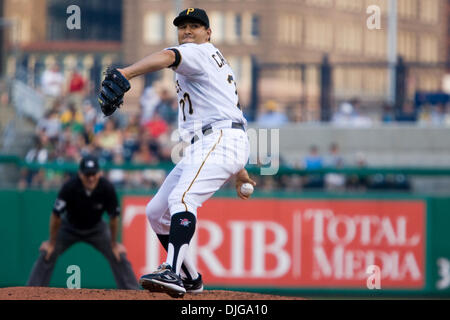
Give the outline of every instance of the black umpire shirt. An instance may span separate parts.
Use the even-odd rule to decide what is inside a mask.
[[[65,212],[69,222],[76,228],[81,229],[88,229],[92,228],[101,221],[103,213],[106,211],[111,218],[118,216],[120,213],[120,209],[116,192],[113,186],[108,180],[103,177],[100,178],[97,186],[91,193],[87,192],[83,185],[81,180],[77,175],[62,186],[54,205],[53,209],[54,215],[60,216]]]

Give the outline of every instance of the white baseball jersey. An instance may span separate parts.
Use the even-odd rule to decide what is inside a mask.
[[[185,148],[183,157],[169,174],[155,196],[151,199],[146,208],[147,217],[154,232],[159,235],[168,235],[170,231],[171,215],[182,212],[189,212],[197,216],[197,209],[218,190],[232,176],[244,168],[249,156],[249,141],[245,131],[238,128],[232,128],[232,122],[247,124],[238,104],[238,98],[234,74],[231,68],[219,50],[210,43],[198,44],[190,43],[167,49],[175,51],[177,56],[176,63],[173,68],[176,73],[176,84],[179,106],[179,131],[182,138],[196,135],[201,138]],[[176,266],[177,273],[183,261],[192,275],[198,274],[185,246],[180,249],[180,255],[184,256],[184,260],[179,259]],[[204,135],[199,131],[207,125],[211,125],[212,129],[210,133]],[[171,263],[173,257],[168,254],[166,262]]]
[[[178,65],[172,68],[176,73],[176,87],[179,105],[179,131],[192,133],[200,129],[206,125],[219,121],[228,120],[246,125],[246,121],[240,108],[235,80],[235,76],[230,66],[222,54],[215,46],[208,42],[201,44],[189,43],[167,49],[177,49],[181,56],[181,59]]]

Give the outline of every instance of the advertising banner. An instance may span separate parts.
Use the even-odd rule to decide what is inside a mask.
[[[341,200],[253,199],[246,202],[238,199],[214,198],[207,201],[198,211],[197,231],[190,244],[190,253],[208,286],[300,288],[339,288],[366,289],[369,276],[379,276],[382,289],[396,289],[417,290],[425,287],[426,211],[425,201],[417,200],[400,201],[394,200]],[[122,237],[137,277],[154,271],[160,263],[165,262],[166,254],[152,230],[144,213],[149,197],[123,197]]]

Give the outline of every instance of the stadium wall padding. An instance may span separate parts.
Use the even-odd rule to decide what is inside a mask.
[[[33,265],[39,254],[38,249],[43,240],[47,240],[49,235],[49,220],[53,204],[57,194],[55,191],[0,191],[0,198],[0,235],[1,242],[0,255],[1,259],[0,274],[0,287],[15,286],[25,286]],[[81,272],[81,288],[115,288],[115,282],[107,260],[98,252],[89,245],[79,242],[62,254],[56,264],[50,286],[55,287],[66,287],[66,281],[71,274],[65,272],[70,265],[79,265]]]
[[[29,191],[5,190],[0,192],[0,238],[1,242],[0,251],[0,287],[25,286],[28,277],[34,262],[38,255],[38,249],[42,241],[48,239],[49,225],[49,219],[57,191]],[[426,208],[425,275],[425,286],[419,290],[392,290],[393,294],[450,296],[450,276],[448,267],[450,262],[450,197],[420,197],[416,196],[388,194],[377,197],[366,195],[328,195],[324,193],[313,196],[303,195],[297,198],[315,200],[319,198],[326,199],[341,199],[373,200],[384,198],[388,199],[415,200],[420,199],[426,203]],[[59,258],[54,271],[50,286],[55,287],[66,287],[66,281],[70,275],[66,271],[69,266],[76,265],[81,268],[81,288],[101,288],[112,289],[116,287],[112,273],[107,261],[101,254],[87,244],[79,243],[68,250]],[[265,287],[253,288],[242,288],[244,290],[298,295],[319,294],[376,294],[367,290],[359,290],[332,288],[325,289],[308,287],[288,288]],[[255,192],[255,199],[297,199],[294,195],[280,197],[279,194],[259,194]],[[225,198],[230,197],[226,193],[218,196]],[[121,200],[127,194],[119,193]],[[223,289],[227,287],[216,287]]]

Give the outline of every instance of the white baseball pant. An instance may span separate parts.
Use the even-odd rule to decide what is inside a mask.
[[[146,213],[151,226],[155,233],[165,235],[169,234],[171,217],[174,213],[188,211],[197,216],[197,209],[208,199],[231,177],[244,168],[249,156],[249,143],[247,135],[243,130],[234,128],[224,128],[222,129],[214,129],[209,135],[201,136],[199,140],[185,149],[183,158],[168,175],[155,196],[151,199],[146,208]],[[183,262],[191,271],[194,267],[187,251]]]

